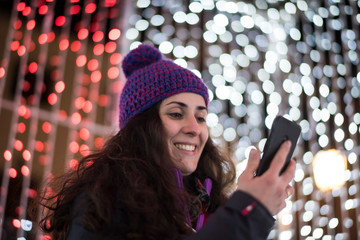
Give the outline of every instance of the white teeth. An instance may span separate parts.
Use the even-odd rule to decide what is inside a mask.
[[[193,145],[177,144],[175,144],[176,147],[181,150],[189,151],[193,151],[195,150],[195,146]]]

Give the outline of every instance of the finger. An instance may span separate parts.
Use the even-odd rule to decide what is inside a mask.
[[[294,192],[294,188],[290,185],[289,184],[286,188],[286,195],[288,199],[290,197],[290,195],[291,197]]]
[[[252,149],[250,152],[248,162],[246,167],[244,173],[252,177],[254,176],[254,173],[257,169],[259,165],[260,161],[260,154],[258,150],[256,149]]]
[[[291,160],[289,163],[288,167],[286,169],[282,174],[281,176],[284,180],[285,182],[289,183],[294,177],[296,169],[296,164],[295,160]]]
[[[283,143],[282,143],[273,160],[270,165],[269,171],[272,175],[274,173],[279,174],[284,165],[291,146],[291,142],[288,140]]]

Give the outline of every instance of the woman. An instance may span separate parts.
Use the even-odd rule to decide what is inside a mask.
[[[120,131],[107,142],[102,150],[86,157],[80,163],[77,171],[69,171],[63,176],[51,182],[52,194],[46,193],[42,194],[43,217],[40,223],[43,230],[55,239],[209,239],[266,239],[274,221],[273,216],[285,207],[285,200],[294,190],[288,184],[294,176],[295,166],[293,160],[283,175],[279,175],[289,149],[289,142],[285,142],[277,153],[269,170],[259,177],[253,178],[260,160],[260,153],[255,149],[251,151],[247,167],[234,185],[235,169],[232,161],[223,155],[211,140],[205,121],[207,113],[208,95],[207,87],[195,74],[169,60],[164,59],[158,50],[148,45],[141,45],[126,56],[123,61],[123,69],[127,79],[120,98]]]

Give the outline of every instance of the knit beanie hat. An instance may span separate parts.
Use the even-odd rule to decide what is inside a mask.
[[[207,106],[209,99],[207,87],[200,78],[196,76],[193,72],[174,63],[173,61],[164,59],[160,51],[152,46],[143,44],[128,53],[123,60],[122,67],[127,80],[120,96],[120,129],[124,128],[131,118],[149,108],[156,103],[173,95],[184,92],[190,92],[200,94],[204,99]]]

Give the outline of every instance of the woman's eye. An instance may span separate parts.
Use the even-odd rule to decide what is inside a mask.
[[[174,118],[181,118],[182,116],[182,114],[180,113],[174,112],[176,113],[169,113],[168,115]]]
[[[199,117],[197,118],[199,122],[205,122],[206,120],[206,119],[202,117]]]

